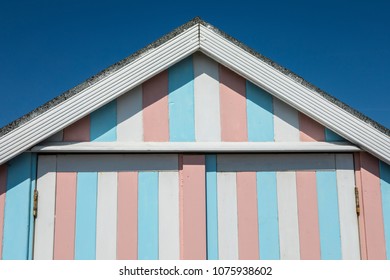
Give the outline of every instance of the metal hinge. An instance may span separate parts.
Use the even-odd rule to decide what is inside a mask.
[[[355,187],[355,196],[356,212],[358,217],[360,214],[360,210],[359,195],[359,191],[357,187]]]
[[[38,210],[38,192],[36,188],[34,191],[33,206],[33,217],[36,218],[37,218]]]

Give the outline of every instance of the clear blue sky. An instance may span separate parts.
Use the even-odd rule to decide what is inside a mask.
[[[296,73],[315,85],[390,129],[390,0],[316,1],[226,1],[130,1],[114,0],[106,1],[60,0],[12,1],[0,0],[0,128],[116,62],[124,58],[198,15],[257,51]]]

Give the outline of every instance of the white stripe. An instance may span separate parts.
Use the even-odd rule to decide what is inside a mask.
[[[194,71],[194,77],[195,75],[194,84],[195,118],[195,129],[196,141],[221,141],[220,111],[219,88],[219,80],[218,63],[204,55],[200,53],[195,53],[193,57]]]
[[[344,259],[360,259],[360,251],[358,229],[358,222],[355,205],[355,190],[354,171],[353,158],[351,154],[336,154],[336,158],[338,199],[339,211],[342,257]]]
[[[218,237],[219,259],[224,260],[234,260],[238,259],[238,232],[237,209],[237,202],[236,179],[236,173],[217,173],[217,187],[218,209]]]
[[[96,244],[96,259],[101,260],[111,260],[116,259],[117,219],[117,172],[99,172],[98,175],[97,221]]]
[[[63,130],[60,130],[60,131],[53,135],[41,142],[43,143],[58,142],[62,142],[63,140]]]
[[[180,242],[179,219],[179,179],[178,172],[159,172],[159,260],[180,260]]]
[[[273,97],[274,121],[274,136],[276,142],[295,141],[299,141],[300,137],[299,132],[299,126],[298,111],[293,108],[285,103]]]
[[[280,249],[280,259],[291,259],[296,260],[300,259],[299,231],[298,226],[297,194],[296,189],[296,179],[295,172],[277,172],[277,185],[278,207],[279,227]]]
[[[121,96],[117,100],[117,141],[127,141],[138,142],[143,141],[143,132],[142,101],[142,88],[143,87],[139,86]]]
[[[39,156],[38,160],[37,181],[37,188],[39,196],[39,202],[38,215],[35,221],[34,257],[34,259],[41,260],[53,260],[54,236],[54,224],[56,183],[56,156]]]

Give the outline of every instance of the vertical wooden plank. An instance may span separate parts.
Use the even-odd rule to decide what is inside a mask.
[[[158,242],[158,172],[139,172],[138,179],[139,186],[138,193],[138,259],[143,260],[158,260],[158,249],[159,245]]]
[[[247,141],[247,129],[246,106],[245,79],[241,77],[225,67],[221,65],[219,66],[220,88],[220,101],[221,123],[221,135],[222,141]]]
[[[195,115],[195,135],[196,141],[220,141],[221,139],[220,104],[219,89],[219,82],[218,63],[199,52],[193,55],[194,73],[194,93]]]
[[[341,251],[340,228],[339,210],[337,189],[336,172],[334,171],[317,171],[316,173],[318,202],[319,225],[320,233],[321,259],[329,260],[342,259]]]
[[[116,259],[117,235],[117,172],[98,172],[98,184],[97,207],[96,241],[96,259],[101,260],[112,260]]]
[[[259,250],[258,227],[257,204],[256,177],[256,172],[236,172],[237,186],[237,193],[238,227],[238,241],[239,259],[252,260],[259,259]]]
[[[219,258],[218,255],[218,216],[217,193],[217,155],[206,155],[206,197],[207,233],[207,259],[212,260],[216,260]]]
[[[95,111],[90,114],[90,135],[91,141],[99,142],[103,142],[116,141],[117,139],[117,109],[116,100],[114,100]]]
[[[32,152],[30,159],[30,176],[31,180],[30,185],[30,195],[29,202],[30,200],[29,209],[29,221],[28,228],[29,226],[28,241],[28,254],[27,259],[32,261],[33,257],[33,253],[34,233],[34,223],[35,219],[33,215],[34,207],[33,203],[34,197],[34,191],[36,187],[37,181],[37,168],[38,158],[37,154],[33,153]]]
[[[304,142],[323,141],[325,141],[325,127],[320,124],[307,116],[304,114],[299,112],[299,122],[300,140]]]
[[[34,252],[34,259],[39,260],[53,260],[54,244],[54,227],[55,217],[56,173],[56,155],[43,155],[38,158],[37,187],[37,189],[39,196],[39,202],[38,215],[35,221],[35,229]]]
[[[59,142],[63,141],[64,137],[64,130],[61,130],[59,131],[53,135],[43,141],[44,143],[51,142]],[[88,130],[89,132],[89,129]]]
[[[172,260],[180,260],[180,238],[179,215],[179,178],[178,171],[174,172],[163,172],[159,172],[159,211],[158,209],[159,217],[158,225],[159,223],[159,259]]]
[[[232,172],[219,172],[217,175],[218,209],[218,231],[219,253],[219,258],[223,260],[234,260],[238,259],[238,236],[237,213],[237,200],[236,177],[236,173]]]
[[[194,103],[194,73],[192,60],[192,56],[190,56],[172,66],[168,70],[168,84],[169,116],[169,123],[170,141],[195,141],[195,126]]]
[[[380,161],[379,163],[380,171],[380,180],[382,200],[384,227],[384,230],[386,246],[387,259],[389,260],[390,258],[390,166],[384,162]]]
[[[299,141],[300,137],[299,132],[299,126],[298,111],[293,108],[285,103],[275,98],[273,99],[274,119],[274,133],[276,142],[280,142]]]
[[[206,216],[205,187],[205,155],[182,155],[182,167],[179,173],[181,183],[179,192],[180,198],[181,240],[181,258],[186,260],[191,259],[198,260],[202,260],[206,259]]]
[[[70,260],[74,259],[75,231],[76,194],[76,185],[77,173],[73,172],[57,172],[56,181],[56,199],[55,222],[54,247],[54,259],[59,260]]]
[[[354,167],[352,154],[336,154],[336,163],[338,202],[339,207],[340,227],[342,259],[356,260],[360,259],[360,255],[358,227],[358,221],[356,212],[355,195]]]
[[[143,87],[139,86],[124,94],[117,99],[117,141],[125,141],[138,142],[143,141],[143,128],[142,105],[142,88]]]
[[[357,152],[355,153],[354,154],[354,162],[355,174],[356,186],[360,195],[359,196],[360,214],[358,217],[359,232],[360,246],[361,258],[362,260],[366,260],[368,259],[367,254],[366,233],[365,228],[365,221],[364,217],[365,215],[363,199],[363,192],[361,180],[361,173],[360,154],[361,153]]]
[[[142,85],[143,95],[143,125],[144,141],[151,141],[160,142],[169,141],[169,132],[168,109],[168,72],[164,71],[147,81]]]
[[[342,141],[340,142],[346,141],[345,139],[334,132],[327,128],[325,128],[325,138],[327,142],[338,142]]]
[[[96,259],[96,226],[97,204],[97,187],[98,183],[97,172],[79,172],[77,175],[76,210],[75,244],[75,260],[92,260]]]
[[[30,188],[31,184],[31,153],[25,153],[13,159],[8,164],[7,184],[6,193],[6,197],[4,213],[3,246],[2,258],[5,260],[24,260],[28,258],[29,225],[30,203],[30,196],[31,192]]]
[[[122,260],[136,260],[137,258],[138,244],[137,246],[138,236],[137,218],[138,214],[138,172],[118,172],[118,210],[117,241],[117,259]]]
[[[277,191],[276,172],[257,172],[257,190],[258,226],[260,259],[267,260],[276,260],[280,258],[279,234],[278,213],[278,202]]]
[[[248,81],[246,81],[247,112],[248,128],[248,141],[255,141],[263,142],[270,141],[270,142],[274,141],[273,99],[271,95],[255,85]]]
[[[63,141],[73,142],[84,141],[90,141],[90,116],[88,115],[74,123],[63,130]]]
[[[0,260],[2,260],[3,234],[4,219],[5,201],[6,192],[7,176],[7,166],[5,165],[0,165]]]
[[[318,215],[318,204],[316,186],[316,175],[315,171],[296,171],[297,190],[298,214],[300,246],[300,258],[304,260],[317,260],[321,259],[320,248],[320,239]]]
[[[284,260],[287,259],[300,259],[300,246],[299,239],[298,216],[297,202],[296,181],[295,172],[289,172],[277,172],[277,189],[278,203],[279,225],[280,251],[280,258]]]
[[[386,259],[386,248],[384,232],[383,217],[380,183],[379,174],[379,160],[367,153],[361,153],[361,167],[362,191],[364,210],[364,216],[366,228],[367,255],[368,259],[376,259],[374,260]]]

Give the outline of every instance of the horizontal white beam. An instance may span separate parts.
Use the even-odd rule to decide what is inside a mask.
[[[267,153],[274,152],[286,152],[290,153],[301,152],[356,152],[361,150],[358,147],[346,142],[335,142],[333,143],[321,142],[232,142],[143,142],[57,142],[52,142],[45,145],[34,146],[30,152],[47,153],[147,153],[166,152],[170,153],[189,152],[221,152],[225,153],[244,152],[263,152]]]

